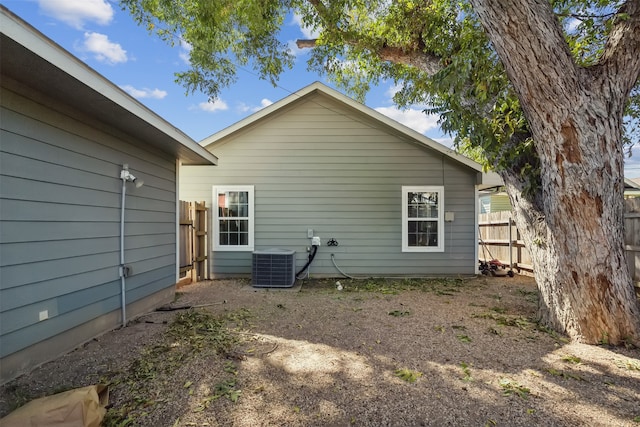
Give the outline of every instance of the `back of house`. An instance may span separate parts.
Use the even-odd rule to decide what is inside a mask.
[[[434,276],[475,274],[477,270],[477,186],[483,181],[480,165],[319,83],[315,83],[201,142],[210,151],[220,159],[217,167],[185,167],[181,168],[180,191],[182,200],[205,201],[211,208],[211,272],[213,278],[250,276],[256,254],[275,248],[293,252],[297,271],[306,264],[314,243],[321,243],[308,272],[312,277],[367,276]]]

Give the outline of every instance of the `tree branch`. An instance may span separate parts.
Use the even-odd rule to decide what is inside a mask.
[[[297,39],[296,42],[297,47],[301,49],[306,48],[314,48],[316,45],[317,39]]]
[[[401,64],[414,67],[430,75],[434,75],[443,69],[440,58],[435,55],[424,52],[417,49],[406,50],[400,47],[388,46],[384,46],[377,48],[370,48],[382,60],[397,64]],[[295,41],[298,48],[311,48],[316,47],[317,39],[300,39]],[[362,48],[369,48],[368,46],[360,46],[357,40],[351,40],[346,42],[350,45]]]
[[[616,75],[616,79],[619,84],[620,93],[626,98],[636,83],[640,75],[640,0],[629,0],[619,10],[612,29],[606,44],[605,48],[600,64],[606,68],[608,73],[612,73]]]
[[[397,64],[402,64],[412,66],[430,75],[433,75],[440,71],[443,67],[438,56],[425,52],[419,48],[422,44],[420,39],[412,44],[407,44],[407,46],[414,45],[416,48],[409,48],[388,46],[385,42],[382,47],[363,45],[360,40],[355,40],[343,32],[341,32],[346,43],[354,47],[369,49],[377,54],[381,60],[391,62]],[[308,0],[308,2],[315,10],[318,15],[325,25],[332,25],[329,18],[330,14],[326,6],[319,0]],[[315,47],[317,40],[296,40],[297,48],[310,48]],[[337,28],[334,24],[333,28],[337,30]]]
[[[544,111],[544,106],[535,102],[547,102],[554,99],[562,99],[568,92],[565,88],[578,87],[577,68],[563,36],[562,30],[548,0],[507,0],[503,1],[485,0],[471,0],[474,9],[478,15],[503,63],[508,76],[520,98],[525,112],[530,101],[534,110]],[[561,84],[550,85],[547,76]]]
[[[424,52],[417,49],[409,50],[405,50],[401,48],[390,46],[384,46],[376,50],[377,55],[383,60],[398,64],[402,64],[412,66],[430,75],[434,75],[435,74],[444,68],[439,57],[435,55]]]

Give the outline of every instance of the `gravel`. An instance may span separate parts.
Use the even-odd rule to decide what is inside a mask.
[[[538,302],[535,281],[527,276],[437,280],[339,280],[344,290],[336,290],[336,280],[311,280],[290,289],[255,289],[246,281],[221,280],[193,284],[181,289],[174,306],[200,306],[194,310],[224,321],[219,332],[207,319],[193,327],[193,332],[170,333],[173,320],[192,311],[184,310],[148,313],[122,329],[112,331],[0,388],[0,417],[29,399],[98,382],[110,383],[111,405],[105,425],[182,426],[640,426],[640,350],[568,343],[566,338],[538,327],[533,320]]]

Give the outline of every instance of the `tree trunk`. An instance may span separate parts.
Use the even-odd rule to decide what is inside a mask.
[[[473,5],[490,37],[516,90],[531,129],[540,161],[542,186],[532,202],[522,197],[522,184],[517,176],[505,170],[503,176],[514,207],[514,219],[530,252],[541,296],[540,315],[542,321],[556,330],[567,333],[573,340],[589,343],[607,342],[613,344],[628,342],[640,343],[640,311],[625,259],[624,242],[622,121],[625,101],[640,72],[640,63],[629,55],[637,56],[638,36],[630,42],[631,52],[623,44],[607,47],[611,50],[618,48],[617,55],[605,55],[608,59],[616,58],[616,63],[603,63],[589,69],[578,67],[571,57],[558,24],[547,0],[472,0]],[[636,9],[629,21],[640,20]]]
[[[639,343],[640,315],[623,248],[623,185],[597,175],[565,171],[564,179],[577,182],[582,189],[559,186],[553,171],[557,171],[555,161],[547,157],[541,159],[543,185],[538,196],[539,203],[532,202],[522,196],[522,186],[515,174],[502,174],[514,207],[514,219],[530,252],[540,294],[539,318],[542,323],[558,331],[566,333],[574,340],[592,344],[602,342],[614,344],[625,342]],[[587,163],[600,163],[613,156],[602,151]]]

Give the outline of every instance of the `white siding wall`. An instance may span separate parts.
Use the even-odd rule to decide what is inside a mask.
[[[219,159],[218,167],[181,167],[180,195],[183,200],[205,200],[210,207],[214,185],[255,185],[255,250],[278,247],[296,250],[297,265],[302,266],[307,259],[306,247],[310,245],[306,229],[313,229],[316,235],[321,237],[322,245],[311,268],[311,274],[317,276],[339,276],[329,257],[334,253],[339,267],[350,275],[380,276],[470,274],[475,273],[474,244],[474,190],[475,176],[474,172],[433,151],[407,142],[381,124],[325,97],[317,96],[296,104],[269,120],[258,123],[212,151]],[[403,185],[445,185],[445,210],[455,212],[455,222],[445,224],[445,253],[401,253],[401,189]],[[218,277],[251,273],[251,253],[214,252],[211,257],[213,275]],[[340,243],[338,247],[327,247],[326,242],[333,237]]]

